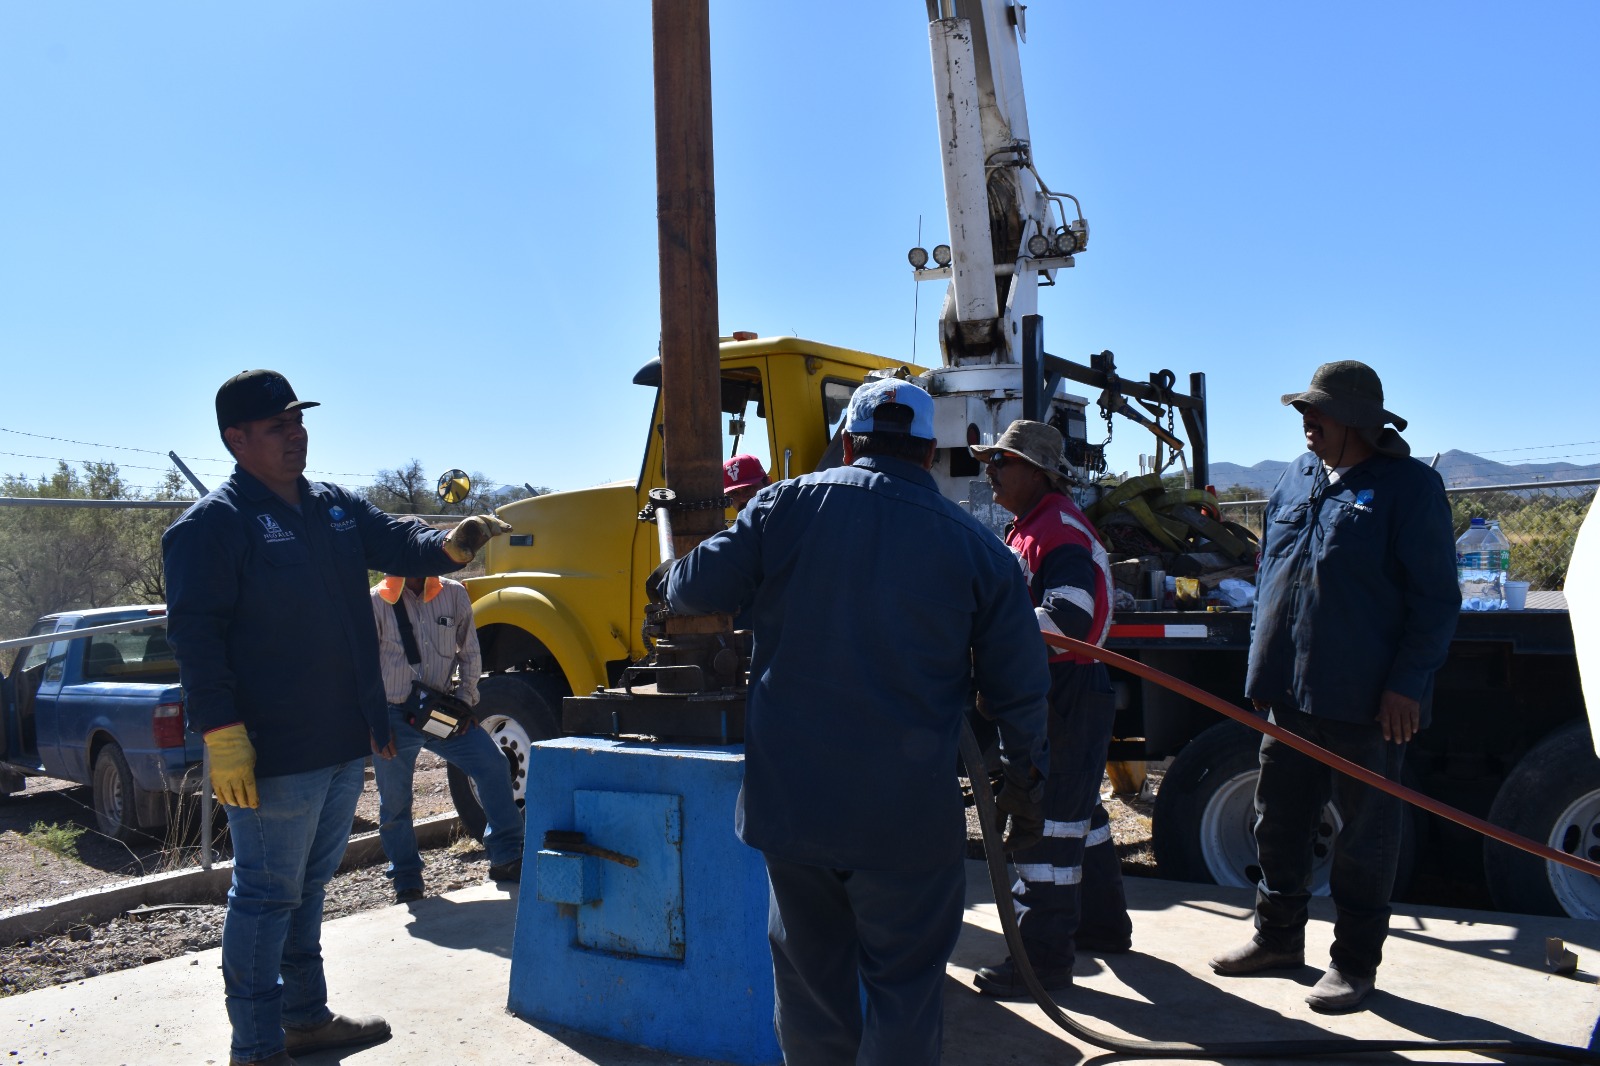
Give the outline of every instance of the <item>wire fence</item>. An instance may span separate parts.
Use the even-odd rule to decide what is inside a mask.
[[[1600,485],[1600,478],[1447,488],[1455,535],[1463,533],[1474,516],[1497,521],[1511,544],[1510,578],[1529,582],[1533,590],[1558,590],[1563,587],[1577,533]],[[1266,503],[1265,498],[1220,502],[1226,517],[1262,535]]]

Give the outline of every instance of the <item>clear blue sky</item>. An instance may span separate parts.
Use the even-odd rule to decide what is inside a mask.
[[[91,4],[0,4],[0,334],[6,430],[220,460],[211,402],[221,380],[246,367],[279,368],[311,400],[312,468],[350,485],[417,457],[432,474],[458,465],[506,482],[573,488],[636,475],[650,395],[628,379],[656,350],[658,320],[649,4],[638,2],[324,2]],[[1127,375],[1208,373],[1214,458],[1247,464],[1300,451],[1297,418],[1277,404],[1324,360],[1357,356],[1377,366],[1418,453],[1462,447],[1505,461],[1600,461],[1593,395],[1600,306],[1599,4],[1580,2],[1127,3],[1035,1],[1023,54],[1036,161],[1048,183],[1080,197],[1093,232],[1090,249],[1042,300],[1049,351],[1075,358],[1110,347]],[[906,249],[945,237],[923,2],[810,5],[714,0],[712,10],[722,328],[792,333],[909,360],[915,325]],[[163,458],[4,432],[0,452],[121,461],[134,484],[155,484]],[[916,332],[919,359],[934,360],[939,287],[923,286]],[[1149,440],[1123,422],[1112,464],[1127,469]],[[53,463],[5,453],[0,470],[38,475]],[[227,467],[216,461],[192,464],[214,482]]]

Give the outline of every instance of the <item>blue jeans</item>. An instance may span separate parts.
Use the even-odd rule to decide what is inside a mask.
[[[1330,890],[1336,909],[1331,961],[1345,976],[1372,979],[1380,963],[1390,915],[1390,896],[1397,871],[1404,802],[1337,771],[1266,735],[1259,752],[1260,773],[1255,800],[1255,833],[1262,879],[1258,884],[1256,911],[1257,938],[1277,951],[1303,948],[1315,836],[1325,804],[1332,798],[1343,822],[1333,844]],[[1312,716],[1288,708],[1273,707],[1272,722],[1392,781],[1400,781],[1405,745],[1385,741],[1377,723],[1353,723]]]
[[[390,729],[397,749],[393,759],[373,758],[374,775],[380,798],[380,841],[389,860],[388,873],[397,891],[423,888],[423,866],[413,825],[413,778],[417,754],[424,747],[464,771],[472,781],[488,822],[483,841],[492,866],[512,862],[523,854],[524,818],[514,799],[506,758],[484,730],[474,727],[458,737],[443,739],[427,736],[409,725],[399,707],[389,706]]]
[[[911,872],[832,869],[791,862],[766,854],[770,882],[769,937],[774,968],[776,1033],[786,1063],[796,1066],[932,1066],[939,1061],[942,1036],[942,997],[946,966],[961,930],[966,867],[962,857],[933,869]]]
[[[362,759],[312,771],[256,779],[260,807],[253,809],[225,806],[234,852],[234,868],[222,938],[222,963],[227,1010],[232,1028],[231,1057],[242,1062],[265,1059],[284,1049],[284,1026],[309,1029],[331,1018],[319,941],[325,885],[337,871],[349,837],[364,776]]]

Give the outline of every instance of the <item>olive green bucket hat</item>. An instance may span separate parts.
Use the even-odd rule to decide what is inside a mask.
[[[1065,493],[1073,483],[1064,463],[1063,438],[1054,426],[1031,420],[1019,419],[1012,422],[995,443],[987,445],[974,445],[969,448],[970,453],[981,462],[988,462],[997,451],[1016,456],[1043,471],[1056,491]]]
[[[1322,364],[1315,370],[1309,389],[1300,393],[1285,394],[1281,397],[1283,405],[1305,404],[1316,408],[1336,421],[1355,428],[1376,428],[1391,423],[1400,431],[1406,428],[1407,420],[1384,409],[1383,389],[1378,374],[1365,364],[1354,360],[1342,360]]]
[[[1281,398],[1283,405],[1311,406],[1336,421],[1352,428],[1380,454],[1398,458],[1408,456],[1411,450],[1398,431],[1407,428],[1407,420],[1385,409],[1381,380],[1373,369],[1357,360],[1342,360],[1322,364],[1315,370],[1309,389],[1300,393],[1284,394]],[[1385,428],[1391,422],[1395,429]]]

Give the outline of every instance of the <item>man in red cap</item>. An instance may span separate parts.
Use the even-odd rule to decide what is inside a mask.
[[[738,454],[726,460],[723,465],[723,478],[724,492],[729,498],[735,510],[742,510],[745,504],[763,487],[770,483],[770,479],[759,459],[752,454]]]

